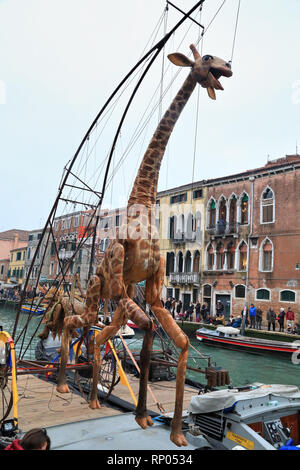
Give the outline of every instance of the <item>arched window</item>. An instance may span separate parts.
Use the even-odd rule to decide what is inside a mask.
[[[193,272],[200,272],[200,253],[197,249],[194,254],[193,267]]]
[[[234,269],[235,265],[235,247],[233,243],[234,242],[230,242],[227,247],[227,269]]]
[[[175,217],[174,215],[169,218],[169,237],[171,240],[175,238],[176,226],[176,215]]]
[[[294,291],[288,290],[282,290],[280,293],[280,301],[283,302],[295,302],[296,298],[296,295]]]
[[[273,245],[271,241],[267,238],[262,242],[260,249],[260,270],[263,271],[272,271],[273,269]]]
[[[244,298],[246,297],[245,293],[246,295],[246,289],[244,285],[236,285],[235,288],[235,298]]]
[[[224,197],[222,197],[219,202],[219,220],[222,220],[226,222],[227,210],[226,201]]]
[[[191,266],[192,268],[191,261],[191,255],[190,251],[187,251],[185,257],[185,272],[187,273],[191,272]]]
[[[256,294],[256,300],[270,300],[270,291],[267,289],[257,289]]]
[[[216,256],[217,268],[218,270],[223,269],[224,265],[225,258],[223,257],[225,256],[224,251],[224,246],[220,241],[217,245],[216,252]]]
[[[174,272],[175,262],[175,256],[173,252],[169,253],[170,252],[167,252],[166,259],[166,276],[170,276],[168,275],[172,272]]]
[[[214,228],[216,224],[216,203],[214,199],[213,199],[209,202],[208,211],[208,219],[209,225],[208,223],[208,228]]]
[[[214,250],[212,245],[210,244],[207,249],[207,268],[208,270],[212,270],[214,267]]]
[[[247,267],[247,244],[243,241],[239,246],[239,263],[238,270],[241,271],[245,271]]]
[[[270,223],[274,222],[274,194],[271,188],[267,187],[262,194],[261,201],[261,223]]]
[[[177,262],[178,272],[181,273],[183,272],[183,255],[181,251],[180,251],[177,256]]]
[[[248,195],[244,193],[241,198],[241,214],[240,221],[241,225],[243,225],[248,224],[249,218],[249,199]]]
[[[192,213],[188,214],[187,219],[186,229],[185,238],[188,240],[193,240],[195,237],[195,219]]]
[[[235,233],[236,224],[237,216],[237,199],[235,195],[233,195],[230,200],[229,211],[229,229],[230,233]]]
[[[182,240],[184,236],[185,230],[185,219],[183,214],[179,216],[178,215],[177,222],[176,233],[175,238],[178,240]]]

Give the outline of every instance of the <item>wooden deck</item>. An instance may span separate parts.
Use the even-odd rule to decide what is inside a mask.
[[[20,431],[25,432],[34,427],[48,427],[60,424],[121,414],[123,412],[103,402],[101,409],[97,410],[91,410],[82,396],[72,392],[68,394],[59,394],[56,390],[55,384],[39,379],[37,376],[31,375],[18,376],[17,382],[19,398],[18,406],[19,422],[19,427]],[[158,382],[150,382],[149,385],[156,400],[163,405],[166,412],[172,412],[174,411],[176,381],[160,381]],[[133,400],[127,387],[118,383],[113,392],[113,395],[128,402],[133,404]],[[183,410],[187,409],[190,401],[191,396],[197,394],[198,391],[189,386],[185,387],[184,403]],[[139,382],[137,378],[128,374],[127,377],[131,387],[136,397],[138,396],[138,386]],[[159,413],[156,403],[148,390],[148,409]]]

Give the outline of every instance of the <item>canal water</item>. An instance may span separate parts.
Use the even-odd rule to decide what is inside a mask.
[[[234,351],[208,346],[203,344],[196,339],[190,338],[191,343],[189,365],[194,368],[205,368],[207,363],[195,350],[199,351],[202,355],[210,357],[213,364],[229,371],[232,386],[242,386],[256,382],[271,384],[277,383],[295,385],[300,388],[300,364],[294,364],[291,360],[279,358],[274,356],[258,355],[250,353]],[[0,306],[0,326],[11,334],[15,323],[16,311],[10,307]],[[37,328],[40,322],[40,317],[33,317],[29,323],[27,330],[26,338],[22,346],[22,352],[25,349],[33,334],[40,331],[43,326]],[[139,350],[141,346],[143,337],[142,333],[137,332],[134,338],[126,341],[132,350]],[[28,318],[28,314],[21,314],[18,324],[16,340],[26,325]],[[187,377],[193,380],[202,383],[206,383],[204,375],[198,372],[188,371]],[[26,353],[25,357],[29,359],[34,359],[34,351],[37,340],[35,336],[30,347]],[[161,343],[157,338],[154,344],[154,348],[161,348]],[[16,342],[17,355],[22,343],[22,339]]]

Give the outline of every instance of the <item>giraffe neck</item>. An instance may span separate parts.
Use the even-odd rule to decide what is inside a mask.
[[[160,168],[167,144],[174,127],[185,105],[189,99],[194,89],[197,82],[190,73],[160,122],[152,138],[143,158],[128,201],[128,208],[134,204],[140,204],[146,206],[149,210],[156,202],[157,187]]]

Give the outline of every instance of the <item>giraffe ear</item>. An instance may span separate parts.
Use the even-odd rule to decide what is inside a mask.
[[[195,63],[184,55],[180,53],[173,53],[168,55],[168,59],[174,64],[178,66],[188,67],[192,67],[194,64]]]

